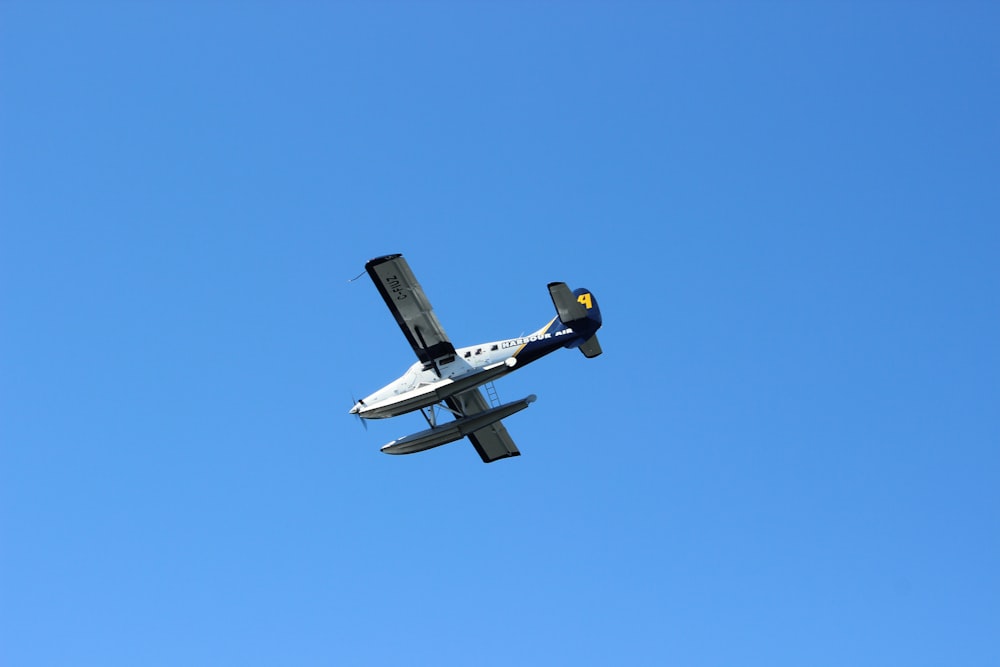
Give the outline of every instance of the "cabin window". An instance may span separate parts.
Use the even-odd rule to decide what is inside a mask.
[[[471,351],[466,351],[464,355],[464,358],[470,358],[472,355]]]
[[[497,351],[499,347],[498,345],[494,345],[491,347],[491,351]]]
[[[478,349],[477,349],[475,354],[478,355],[482,354],[482,349],[480,348]]]

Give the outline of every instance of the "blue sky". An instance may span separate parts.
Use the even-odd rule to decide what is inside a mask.
[[[991,3],[269,3],[71,3],[7,1],[0,10],[0,661],[12,665],[831,665],[996,665],[1000,660],[1000,442],[999,11]],[[456,346],[522,334],[554,315],[545,284],[556,279],[593,290],[605,315],[600,359],[562,351],[497,383],[502,399],[538,394],[531,408],[505,421],[523,456],[485,466],[466,442],[407,457],[382,456],[379,446],[424,425],[414,414],[361,428],[348,413],[352,398],[382,386],[412,363],[412,352],[367,278],[349,284],[369,257],[404,252]]]

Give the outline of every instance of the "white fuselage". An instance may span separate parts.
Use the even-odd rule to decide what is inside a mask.
[[[514,357],[517,347],[500,348],[499,342],[457,349],[455,357],[446,363],[439,363],[437,369],[425,366],[422,362],[415,363],[401,377],[358,402],[350,412],[365,418],[388,418],[409,412],[436,403],[446,397],[490,381],[511,371],[517,363]]]
[[[435,404],[447,397],[491,381],[514,370],[517,364],[516,354],[527,344],[545,336],[545,326],[540,331],[524,337],[491,342],[457,349],[453,358],[438,361],[437,369],[417,361],[398,379],[361,400],[351,409],[351,413],[367,419],[392,417]]]

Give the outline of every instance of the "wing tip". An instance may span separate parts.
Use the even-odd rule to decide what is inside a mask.
[[[389,261],[402,257],[402,253],[394,253],[376,257],[371,259],[366,262],[365,266],[366,270],[370,268]]]

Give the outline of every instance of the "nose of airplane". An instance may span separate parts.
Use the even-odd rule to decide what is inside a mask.
[[[349,413],[350,414],[358,414],[361,408],[361,404],[357,402],[352,408]]]

